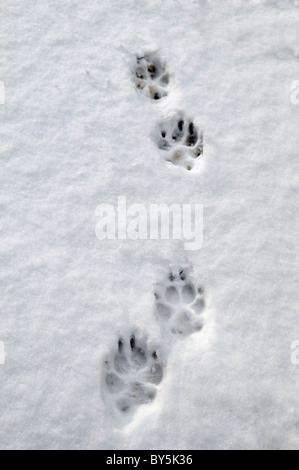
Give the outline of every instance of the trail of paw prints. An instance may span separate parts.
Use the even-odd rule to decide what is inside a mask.
[[[147,341],[143,338],[133,334],[127,338],[119,337],[115,350],[111,352],[104,362],[103,395],[105,401],[113,416],[122,422],[129,419],[140,405],[149,404],[154,400],[157,392],[157,387],[161,382],[163,378],[163,366],[156,350],[151,350],[147,345]]]
[[[158,317],[169,330],[174,334],[189,335],[202,329],[203,325],[203,313],[205,309],[205,301],[204,288],[201,286],[196,286],[189,277],[186,269],[180,269],[176,272],[170,272],[167,278],[161,283],[157,285],[155,290],[156,306],[156,310]]]
[[[166,65],[155,53],[149,53],[136,58],[136,63],[133,70],[133,79],[136,86],[143,94],[155,100],[158,100],[168,95],[168,86],[170,78],[170,74],[167,70]]]
[[[161,154],[165,160],[189,170],[193,169],[196,163],[197,159],[203,155],[203,134],[197,127],[191,119],[186,118],[182,112],[175,114],[171,119],[163,122],[160,122],[156,129],[154,137],[157,146]]]

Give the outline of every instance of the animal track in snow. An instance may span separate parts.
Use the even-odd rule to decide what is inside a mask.
[[[147,96],[155,100],[158,100],[168,95],[167,89],[169,84],[170,76],[163,61],[154,53],[149,53],[137,58],[133,74],[133,79],[136,86],[139,89]]]
[[[205,306],[204,291],[203,287],[196,287],[189,277],[186,269],[180,269],[176,272],[170,272],[168,278],[162,283],[157,285],[155,291],[157,315],[170,330],[174,334],[188,335],[193,333],[202,329],[203,325],[202,316]]]
[[[184,114],[180,112],[167,121],[161,122],[157,127],[155,134],[155,141],[157,146],[165,160],[171,162],[175,165],[181,166],[190,171],[195,165],[197,159],[203,155],[203,134],[196,126],[192,120],[185,118]]]
[[[147,341],[143,338],[132,334],[127,338],[119,337],[116,349],[108,356],[104,362],[103,393],[107,406],[110,408],[113,414],[123,418],[131,416],[139,405],[151,403],[154,399],[157,391],[157,385],[159,385],[163,377],[163,365],[159,358],[156,350],[151,350],[147,345]]]

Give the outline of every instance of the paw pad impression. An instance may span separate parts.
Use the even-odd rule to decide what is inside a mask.
[[[203,155],[203,133],[200,131],[192,120],[185,117],[183,113],[178,113],[170,119],[159,124],[155,132],[155,142],[160,152],[164,159],[176,165],[181,166],[190,171],[195,165],[197,159]]]
[[[104,398],[109,408],[118,415],[127,416],[131,416],[139,405],[151,403],[154,399],[157,391],[157,387],[161,382],[163,378],[163,366],[156,350],[152,350],[147,346],[147,342],[144,338],[138,337],[133,333],[127,338],[119,337],[115,350],[108,356],[104,362],[104,373],[103,388]]]
[[[168,85],[170,80],[170,76],[165,64],[155,53],[149,53],[136,58],[136,63],[133,72],[133,79],[136,86],[141,91],[147,96],[155,100],[158,100],[168,95]]]
[[[155,290],[156,306],[157,315],[170,330],[174,334],[188,335],[200,330],[203,326],[202,316],[205,309],[205,299],[203,287],[196,287],[189,277],[186,269],[180,269],[176,272],[170,272],[167,278],[164,282],[157,285]]]

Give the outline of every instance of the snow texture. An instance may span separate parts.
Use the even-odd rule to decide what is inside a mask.
[[[0,80],[4,88],[0,104],[1,186],[1,297],[0,338],[5,348],[5,364],[0,365],[0,449],[299,449],[299,365],[291,362],[292,344],[299,339],[296,243],[298,236],[298,105],[291,99],[292,85],[299,77],[299,7],[293,0],[234,0],[222,3],[216,0],[68,0],[62,1],[3,0],[0,23]],[[204,244],[202,250],[187,252],[179,240],[98,240],[95,234],[97,205],[107,203],[117,206],[118,196],[126,196],[128,204],[204,204]],[[159,145],[162,130],[167,132],[166,151]],[[203,135],[203,155],[195,154]],[[183,127],[177,143],[171,136]],[[187,279],[178,278],[181,268],[187,272]],[[192,171],[185,170],[192,160]]]

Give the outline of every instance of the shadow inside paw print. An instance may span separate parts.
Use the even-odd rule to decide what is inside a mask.
[[[155,100],[158,100],[168,95],[167,89],[169,84],[170,76],[163,61],[154,53],[149,53],[136,58],[136,62],[133,73],[133,77],[136,87],[140,90],[147,96]]]
[[[180,269],[176,272],[171,272],[166,280],[162,283],[157,285],[155,292],[156,304],[156,310],[158,316],[172,333],[176,334],[187,335],[191,334],[202,329],[203,325],[202,315],[205,309],[205,304],[204,291],[203,287],[196,287],[189,277],[186,269]]]
[[[196,126],[193,121],[184,117],[183,113],[178,113],[168,121],[161,122],[158,126],[155,133],[155,141],[158,148],[161,152],[165,160],[172,162],[175,165],[181,166],[190,171],[194,167],[196,160],[203,155],[203,134]]]
[[[129,338],[125,339],[121,337],[118,340],[116,349],[107,358],[104,362],[103,393],[106,403],[114,415],[119,417],[119,419],[129,418],[136,410],[139,405],[151,403],[155,398],[157,390],[157,385],[163,380],[163,367],[156,350],[150,350],[145,339],[141,338],[137,338],[133,333]]]

